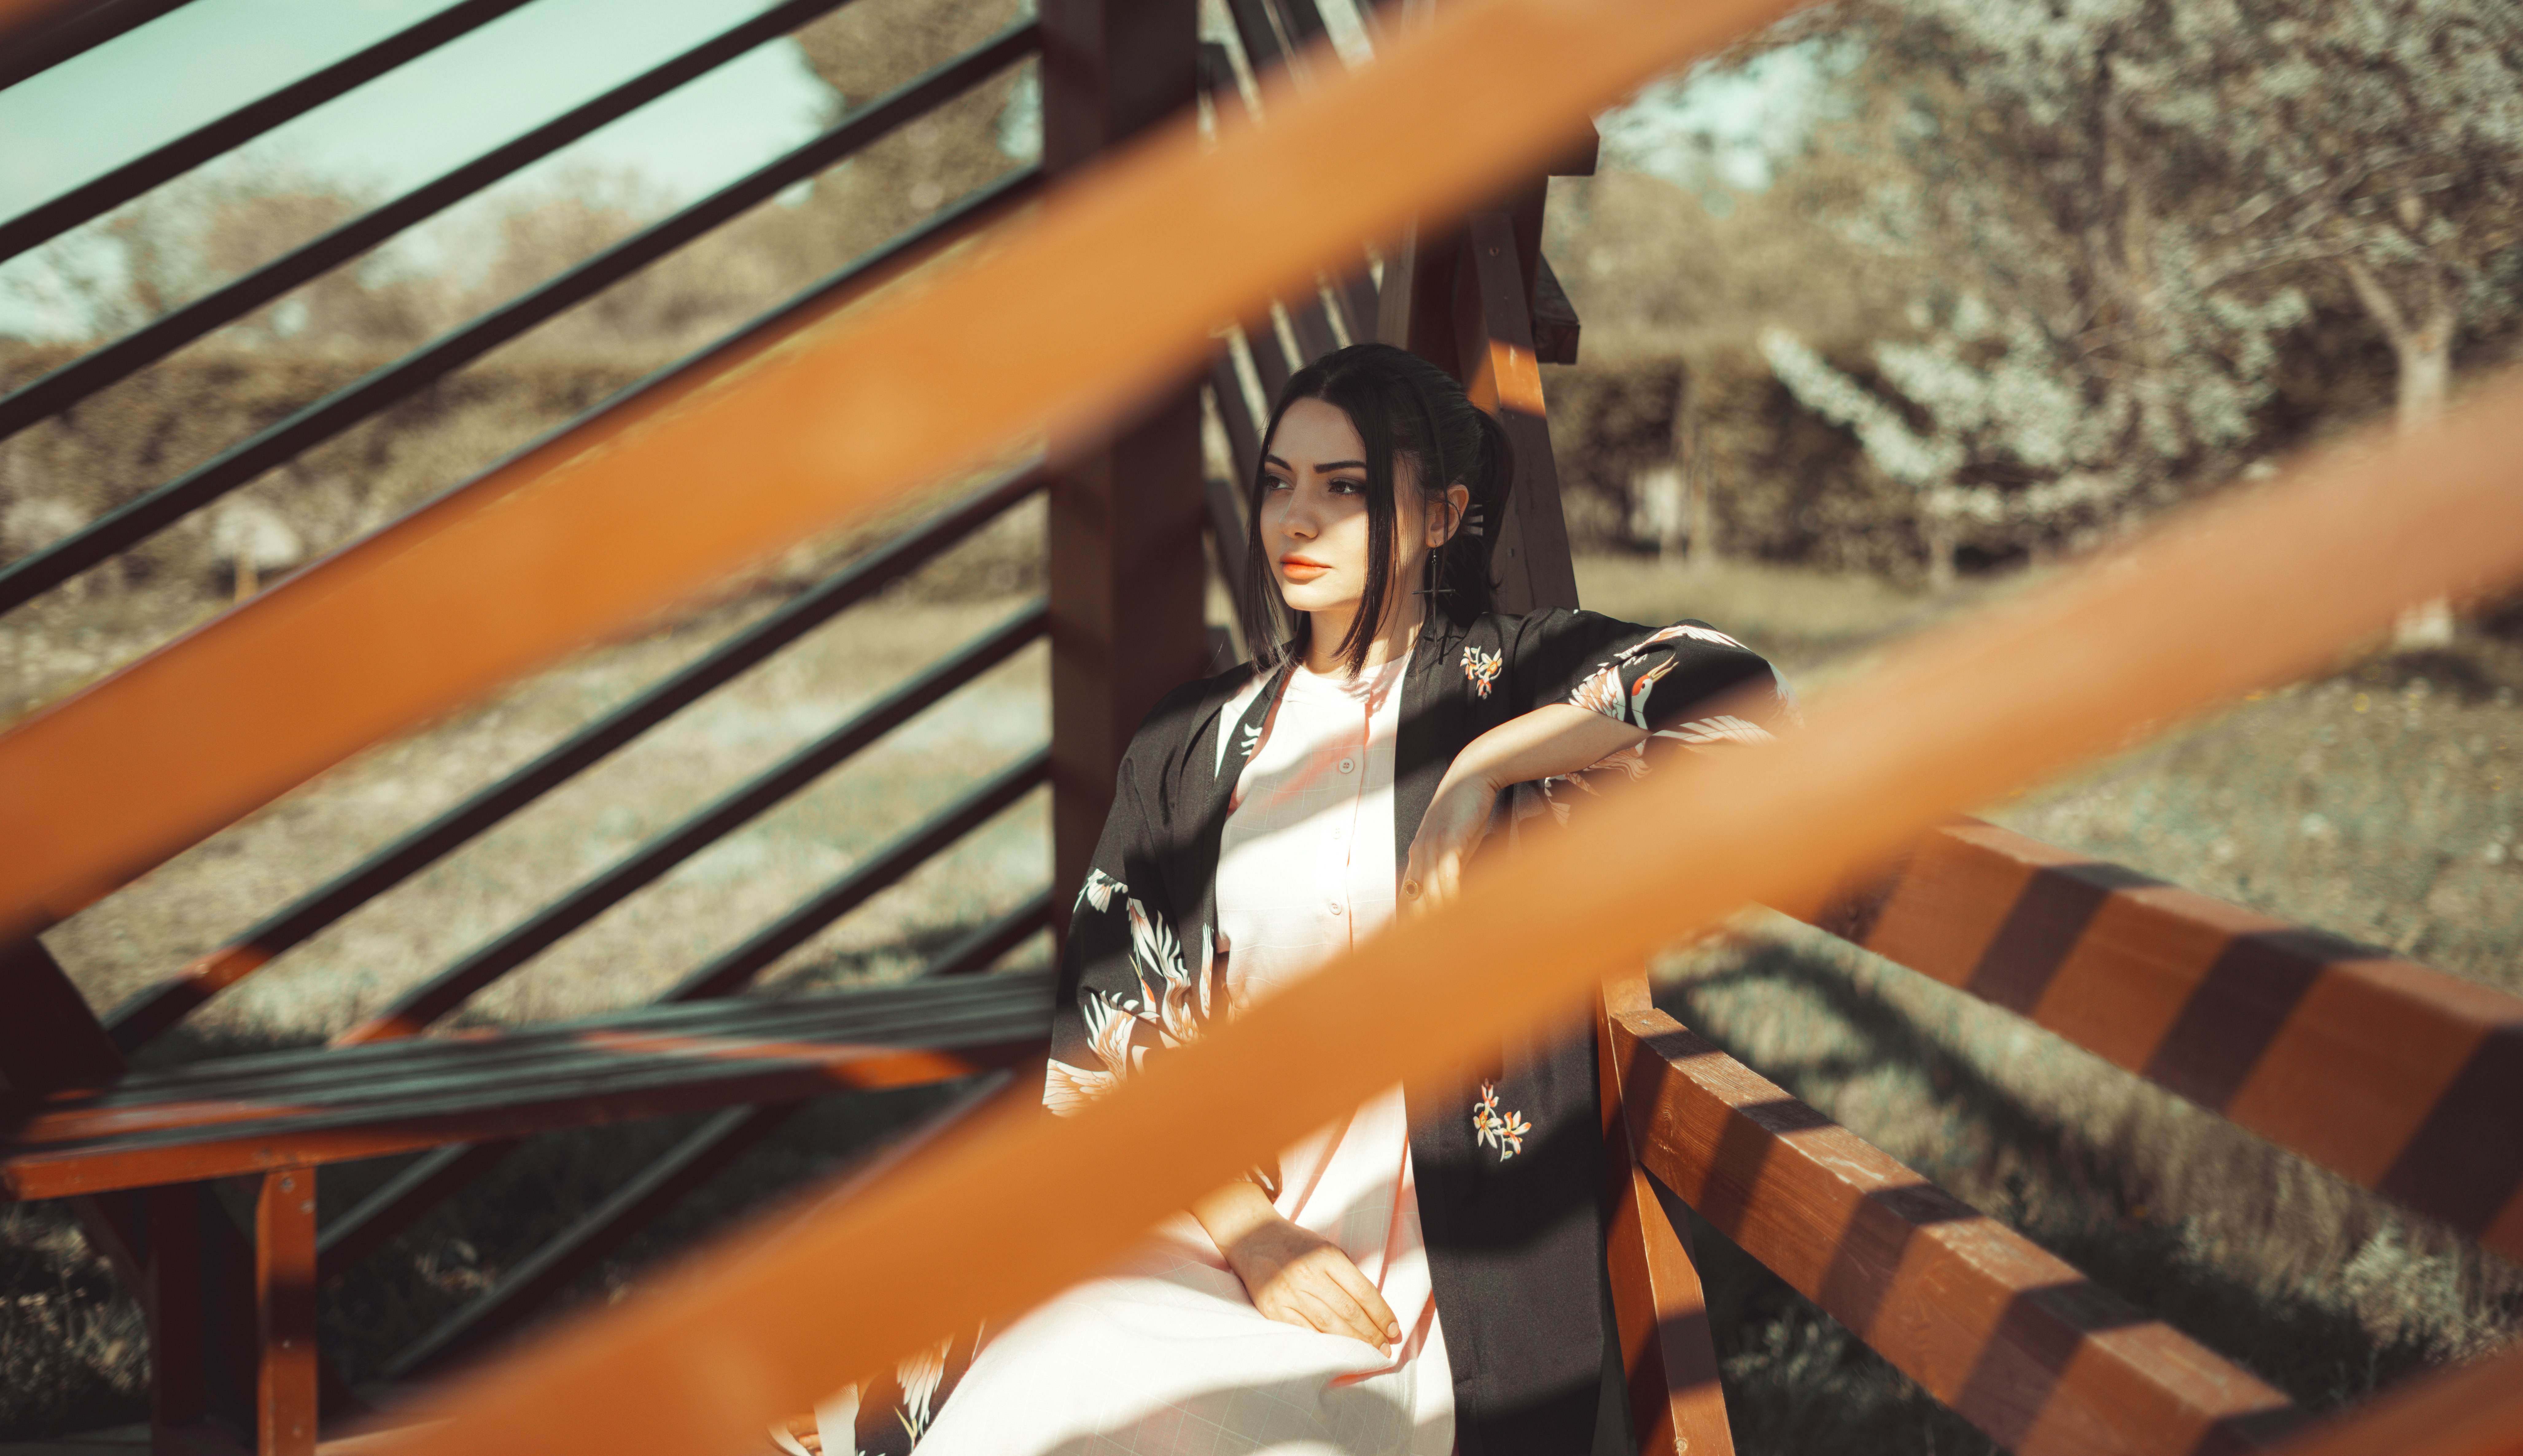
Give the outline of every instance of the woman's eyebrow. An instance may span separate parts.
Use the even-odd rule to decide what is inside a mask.
[[[1363,469],[1365,463],[1361,458],[1318,463],[1313,468],[1318,473],[1327,473],[1331,471],[1348,468]],[[1274,465],[1284,469],[1292,469],[1288,461],[1272,453],[1265,453],[1263,460],[1265,464]]]

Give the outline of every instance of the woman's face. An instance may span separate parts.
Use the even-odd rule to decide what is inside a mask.
[[[1370,557],[1364,447],[1356,427],[1341,407],[1309,398],[1293,402],[1282,416],[1263,462],[1264,494],[1261,511],[1262,542],[1288,605],[1298,612],[1354,613],[1364,598]],[[1408,478],[1408,460],[1396,459],[1396,556],[1416,560],[1412,545],[1423,531],[1424,509]],[[1407,574],[1397,569],[1388,581],[1399,584]]]

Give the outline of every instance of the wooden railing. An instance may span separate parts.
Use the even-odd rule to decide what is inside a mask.
[[[2523,385],[2489,385],[2439,431],[2317,465],[2013,602],[2008,620],[1971,622],[1926,638],[1812,707],[1807,734],[1717,769],[1658,775],[1557,842],[1533,845],[1458,904],[1367,946],[1081,1117],[1048,1126],[1011,1099],[788,1221],[455,1390],[399,1443],[417,1452],[714,1448],[942,1333],[1021,1308],[1116,1253],[1156,1217],[1392,1080],[1421,1076],[1637,967],[1655,947],[1759,898],[1808,913],[2508,1250],[2522,1206],[2510,1111],[2523,1016],[2507,999],[1976,827],[1918,837],[1949,814],[2220,697],[2303,672],[2412,601],[2523,573]],[[1770,12],[1752,3],[1678,9],[1652,0],[1492,0],[1439,15],[1355,77],[1321,65],[1309,94],[1275,93],[1266,125],[1223,124],[1213,149],[1179,124],[1063,190],[1030,225],[920,293],[818,331],[726,389],[607,433],[617,446],[518,474],[495,521],[469,500],[406,523],[0,739],[0,809],[53,848],[43,863],[0,865],[0,916],[28,928],[313,769],[736,565],[1032,432],[1085,432],[1204,364],[1210,329],[1414,221],[1473,207],[1547,161],[1553,130]],[[1606,1180],[1634,1409],[1653,1450],[1725,1449],[1696,1277],[1647,1180],[1662,1184],[1985,1432],[2024,1451],[2225,1450],[2267,1444],[2297,1418],[2278,1394],[1929,1185],[1618,988],[1600,1023],[1614,1173]],[[2387,1400],[2302,1450],[2503,1450],[2523,1432],[2523,1355]],[[412,612],[457,629],[326,703],[309,684]],[[1509,411],[1540,402],[1508,321],[1479,327],[1490,400]],[[706,454],[736,481],[705,517],[668,487]],[[547,575],[550,543],[595,530],[609,570]],[[1832,892],[1909,845],[1913,858],[1886,889]],[[160,715],[184,710],[198,744],[175,743]],[[1028,1190],[1025,1218],[1005,1217],[1006,1188]],[[1212,265],[1169,268],[1193,240]]]
[[[33,933],[59,911],[14,916],[0,952],[0,1073],[12,1095],[6,1184],[17,1198],[80,1193],[91,1234],[149,1297],[158,1347],[179,1366],[183,1348],[256,1347],[256,1322],[300,1314],[256,1309],[271,1289],[247,1230],[186,1212],[218,1150],[225,1063],[194,1066],[167,1087],[124,1075],[128,1059],[245,979],[855,605],[885,589],[1045,490],[1053,475],[1032,462],[1004,471],[934,516],[844,566],[533,759],[99,1018]],[[819,135],[380,369],[320,397],[38,550],[0,566],[0,612],[23,606],[590,298],[1033,56],[1040,37],[1028,21],[855,107]],[[202,337],[619,117],[847,2],[785,0],[182,306],[0,396],[0,440],[71,408]],[[338,1039],[337,1046],[376,1045],[422,1032],[580,927],[803,789],[971,680],[1049,634],[1050,613],[1036,602],[398,997]],[[453,1081],[489,1076],[490,1058],[432,1057],[392,1069],[378,1057],[351,1058],[291,1103],[253,1109],[246,1124],[271,1156],[298,1157],[288,1208],[311,1200],[317,1163],[417,1149],[420,1156],[309,1241],[317,1282],[336,1280],[512,1151],[499,1117],[479,1108],[436,1114]],[[527,1119],[539,1130],[699,1106],[717,1114],[385,1366],[401,1379],[475,1352],[786,1117],[794,1101],[748,1107],[746,1079],[730,1071],[652,1096],[637,1090],[666,1065],[620,1059]],[[1020,164],[721,338],[570,421],[369,542],[452,525],[493,507],[638,420],[677,409],[844,307],[980,232],[1037,194],[1044,169]],[[14,258],[507,14],[526,0],[464,0],[0,225],[0,258]],[[659,997],[660,1005],[730,998],[793,948],[1035,792],[1050,775],[1042,754],[1022,758],[863,857],[846,874],[692,970]],[[231,1419],[312,1439],[313,1381],[335,1421],[362,1408],[320,1356],[307,1354],[279,1385],[225,1392]],[[114,0],[39,17],[0,68],[13,80],[174,8]],[[928,963],[929,976],[956,977],[986,966],[1053,922],[1051,895],[1011,885],[992,894],[1015,904]],[[112,1088],[136,1144],[26,1098]],[[232,1278],[248,1291],[208,1309],[170,1285]],[[173,1273],[164,1245],[169,1217],[206,1242]],[[219,1404],[179,1396],[161,1413],[181,1425]],[[360,1098],[358,1077],[388,1077],[400,1100]],[[297,584],[283,582],[252,606],[285,610]],[[927,1079],[972,1071],[963,1060],[929,1058]],[[529,1038],[506,1056],[546,1057]],[[862,1016],[833,1023],[875,1036]]]
[[[1884,883],[1858,887],[1804,916],[1859,945],[2010,1011],[2511,1258],[2523,1259],[2523,1144],[2514,1120],[2523,1104],[2523,1002],[2510,995],[1988,825],[1967,821],[1924,838]]]

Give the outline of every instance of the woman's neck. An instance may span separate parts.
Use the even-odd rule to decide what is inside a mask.
[[[1361,673],[1373,674],[1408,652],[1424,620],[1426,599],[1416,592],[1403,592],[1394,607],[1385,614],[1374,636],[1369,640]],[[1345,675],[1348,663],[1340,649],[1356,617],[1355,608],[1348,612],[1316,611],[1309,614],[1305,667],[1321,676]]]

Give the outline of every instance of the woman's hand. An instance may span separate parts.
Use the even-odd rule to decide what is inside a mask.
[[[1497,800],[1508,785],[1578,773],[1645,737],[1641,729],[1570,704],[1547,704],[1503,723],[1467,745],[1448,768],[1414,837],[1404,871],[1401,909],[1406,914],[1430,911],[1460,894],[1462,871],[1487,832]]]
[[[1371,1282],[1336,1245],[1283,1218],[1260,1189],[1247,1182],[1236,1182],[1197,1201],[1191,1208],[1246,1288],[1257,1308],[1268,1318],[1321,1333],[1351,1337],[1386,1352],[1402,1336],[1398,1321]]]
[[[1500,788],[1475,766],[1465,768],[1468,752],[1450,769],[1429,803],[1404,868],[1401,910],[1405,915],[1424,913],[1450,901],[1459,893],[1463,869],[1486,836]]]
[[[1402,1332],[1395,1316],[1370,1281],[1337,1245],[1297,1224],[1276,1218],[1249,1233],[1224,1252],[1258,1309],[1270,1319],[1333,1335],[1349,1336],[1388,1353]]]

